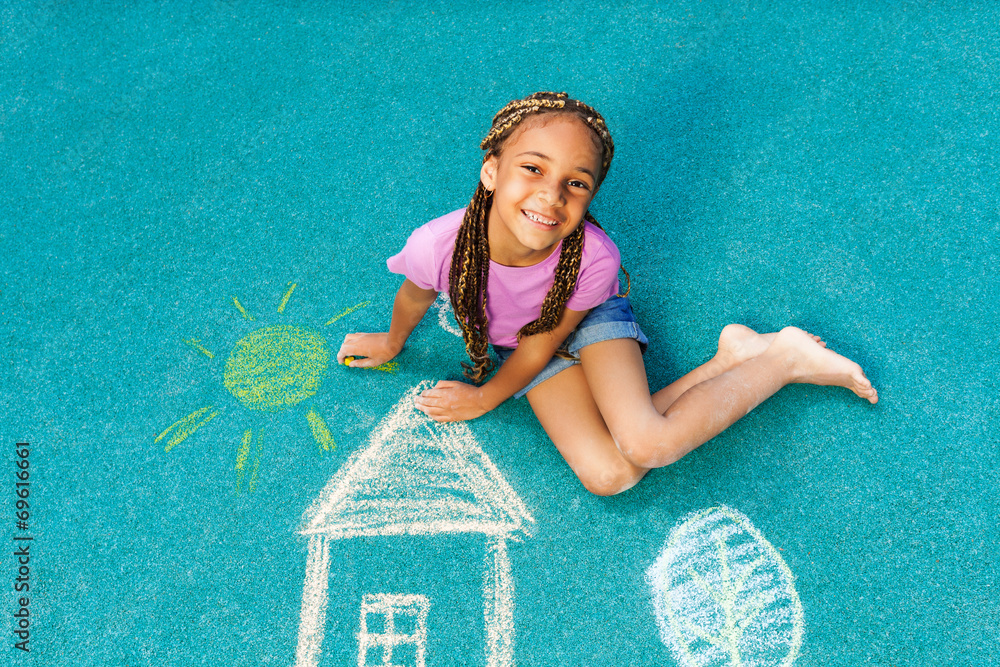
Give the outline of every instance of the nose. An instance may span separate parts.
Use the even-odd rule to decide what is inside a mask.
[[[546,204],[554,207],[561,206],[565,203],[565,199],[561,182],[551,180],[547,180],[540,186],[538,194],[541,201]]]

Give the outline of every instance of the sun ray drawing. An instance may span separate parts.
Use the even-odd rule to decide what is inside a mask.
[[[336,449],[335,435],[313,399],[322,389],[333,355],[326,337],[320,330],[297,324],[266,324],[251,331],[237,340],[225,357],[221,383],[238,405],[259,418],[284,412],[303,404],[304,422],[315,443],[320,457]],[[236,448],[236,493],[255,491],[260,481],[262,460],[266,444],[263,430],[258,426],[247,426]],[[155,438],[155,444],[164,441],[164,452],[169,452],[224,412],[225,408],[206,405],[178,419]],[[182,343],[214,364],[216,355],[198,338],[183,338]],[[286,312],[298,283],[289,282],[276,309],[279,316]],[[327,326],[371,304],[365,300],[345,309],[328,321]],[[232,303],[244,321],[256,323],[257,319],[234,295]],[[388,373],[396,372],[397,364],[390,362],[377,368]]]
[[[217,410],[213,410],[211,405],[193,412],[177,421],[158,435],[153,442],[157,443],[167,436],[170,435],[164,450],[168,453],[172,448],[183,441],[221,412]]]
[[[239,311],[245,320],[251,321],[255,321],[255,318],[251,315],[248,312],[245,308],[240,302],[237,297],[233,296],[233,302],[238,311]]]
[[[236,466],[237,477],[236,486],[236,491],[240,493],[246,473],[246,463],[253,443],[254,453],[253,464],[250,470],[250,478],[247,489],[252,492],[256,489],[261,455],[263,449],[262,442],[262,434],[259,428],[255,434],[252,429],[247,429],[244,433],[237,455]]]
[[[201,343],[199,339],[184,339],[184,342],[190,347],[194,349],[210,359],[214,359],[214,354],[204,347]]]
[[[352,313],[358,309],[366,307],[370,305],[372,301],[365,301],[345,309],[326,322],[324,326],[328,326],[336,322],[345,316]]]
[[[278,308],[278,313],[283,313],[288,301],[297,285],[297,283],[289,283],[289,287],[284,295],[280,304]]]

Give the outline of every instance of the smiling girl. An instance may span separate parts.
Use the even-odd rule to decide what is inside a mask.
[[[395,298],[389,332],[347,334],[338,354],[338,363],[352,355],[351,367],[375,367],[395,357],[440,291],[449,294],[472,364],[464,364],[466,377],[478,384],[442,380],[416,398],[416,406],[435,421],[468,420],[482,415],[512,396],[526,396],[543,428],[586,488],[597,495],[610,495],[632,488],[650,468],[667,465],[714,437],[784,386],[793,383],[840,386],[875,404],[878,394],[857,364],[831,351],[819,338],[792,327],[764,335],[732,323],[721,331],[717,354],[708,362],[651,395],[642,356],[648,344],[617,281],[621,254],[587,210],[610,167],[615,147],[602,117],[592,108],[561,93],[538,93],[506,105],[497,115],[481,147],[486,151],[476,192],[469,206],[430,222],[414,231],[401,252],[387,260],[389,269],[406,277]],[[483,383],[494,367],[489,344],[502,362],[496,373]]]

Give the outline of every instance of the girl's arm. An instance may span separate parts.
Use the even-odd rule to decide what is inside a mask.
[[[426,414],[437,421],[461,421],[475,418],[493,409],[505,400],[530,383],[552,358],[559,347],[589,311],[573,311],[566,308],[557,326],[551,331],[521,338],[517,348],[489,381],[478,387],[463,382],[441,381],[416,398],[415,405]]]
[[[338,364],[342,364],[347,356],[365,357],[356,359],[348,365],[352,367],[373,367],[383,364],[400,353],[408,337],[437,297],[437,291],[421,288],[406,278],[395,297],[389,333],[363,333],[347,334],[337,355]]]

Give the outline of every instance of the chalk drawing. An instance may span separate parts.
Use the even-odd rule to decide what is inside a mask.
[[[439,326],[443,329],[461,338],[462,333],[454,317],[454,312],[448,294],[441,292],[433,305],[438,311]]]
[[[376,370],[384,372],[391,374],[395,374],[399,368],[399,363],[394,361],[389,361],[371,368],[371,370]]]
[[[376,370],[385,372],[390,374],[394,374],[398,371],[399,363],[394,361],[389,361],[377,366],[364,368],[367,370]],[[353,356],[346,356],[343,362],[345,366],[349,366],[357,358]]]
[[[256,439],[252,430],[248,429],[244,433],[240,446],[237,453],[236,467],[237,475],[236,490],[238,494],[242,490],[242,486],[246,471],[246,465],[247,459],[250,453],[251,443],[255,443],[253,465],[251,471],[250,480],[248,486],[249,491],[254,491],[257,485],[261,456],[263,449],[263,441],[262,434],[260,430],[256,433]]]
[[[214,354],[201,345],[200,339],[185,339],[184,342],[191,347],[197,351],[201,353],[210,359],[214,359]]]
[[[671,649],[677,661],[686,667],[764,667],[793,665],[801,645],[804,624],[801,603],[795,590],[791,571],[777,552],[743,514],[725,505],[688,515],[672,530],[661,554],[646,574],[653,593],[655,611],[662,639]]]
[[[233,302],[236,307],[243,317],[245,319],[249,321],[255,321],[255,318],[251,315],[248,312],[240,302],[237,297],[233,296]]]
[[[184,440],[210,421],[222,411],[213,410],[212,406],[207,406],[189,414],[177,421],[162,432],[153,441],[158,444],[165,436],[170,435],[164,451],[169,452],[172,448]]]
[[[295,283],[289,283],[289,288],[284,295],[278,308],[278,313],[283,313],[292,293],[298,284]]]
[[[238,340],[225,364],[224,387],[248,409],[270,412],[282,411],[317,393],[327,371],[330,355],[326,340],[316,332],[302,327],[279,325],[257,330]]]
[[[305,414],[313,436],[320,449],[320,454],[328,452],[335,448],[335,444],[334,439],[328,427],[320,414],[313,407]]]
[[[325,323],[325,326],[329,326],[345,316],[359,309],[370,305],[372,301],[365,301],[347,308],[333,317],[329,321]]]
[[[329,553],[331,541],[371,536],[477,534],[484,537],[484,664],[490,667],[507,667],[514,664],[514,581],[506,544],[533,534],[534,521],[525,506],[479,446],[466,422],[438,423],[430,420],[412,404],[416,395],[433,384],[426,381],[409,390],[371,433],[367,445],[353,454],[304,513],[300,533],[309,539],[295,667],[313,667],[320,662],[326,622],[329,576]],[[363,595],[362,613],[369,592],[354,591]],[[359,639],[359,657],[365,652]],[[350,595],[352,591],[340,591],[338,595]]]
[[[427,618],[430,605],[428,597],[422,595],[366,594],[362,598],[360,614],[360,629],[358,633],[358,667],[371,667],[386,665],[412,665],[416,667],[426,667]]]
[[[316,330],[305,326],[278,324],[259,328],[240,338],[233,346],[224,363],[223,386],[247,410],[262,413],[276,413],[285,411],[315,396],[326,378],[331,357],[329,345],[324,335]],[[257,487],[264,444],[261,429],[246,429],[236,452],[236,491],[253,490]],[[166,437],[165,451],[170,451],[224,411],[208,405],[193,412],[175,422],[155,438],[157,444]],[[309,406],[305,414],[305,420],[321,455],[336,449],[334,435],[316,406]],[[198,338],[181,339],[184,344],[209,360],[214,360],[216,356]],[[278,314],[284,314],[298,283],[289,282],[277,309]],[[251,323],[257,320],[234,295],[231,301],[243,319]],[[366,301],[344,310],[327,325],[371,303]],[[394,366],[380,369],[389,372],[397,370]]]

